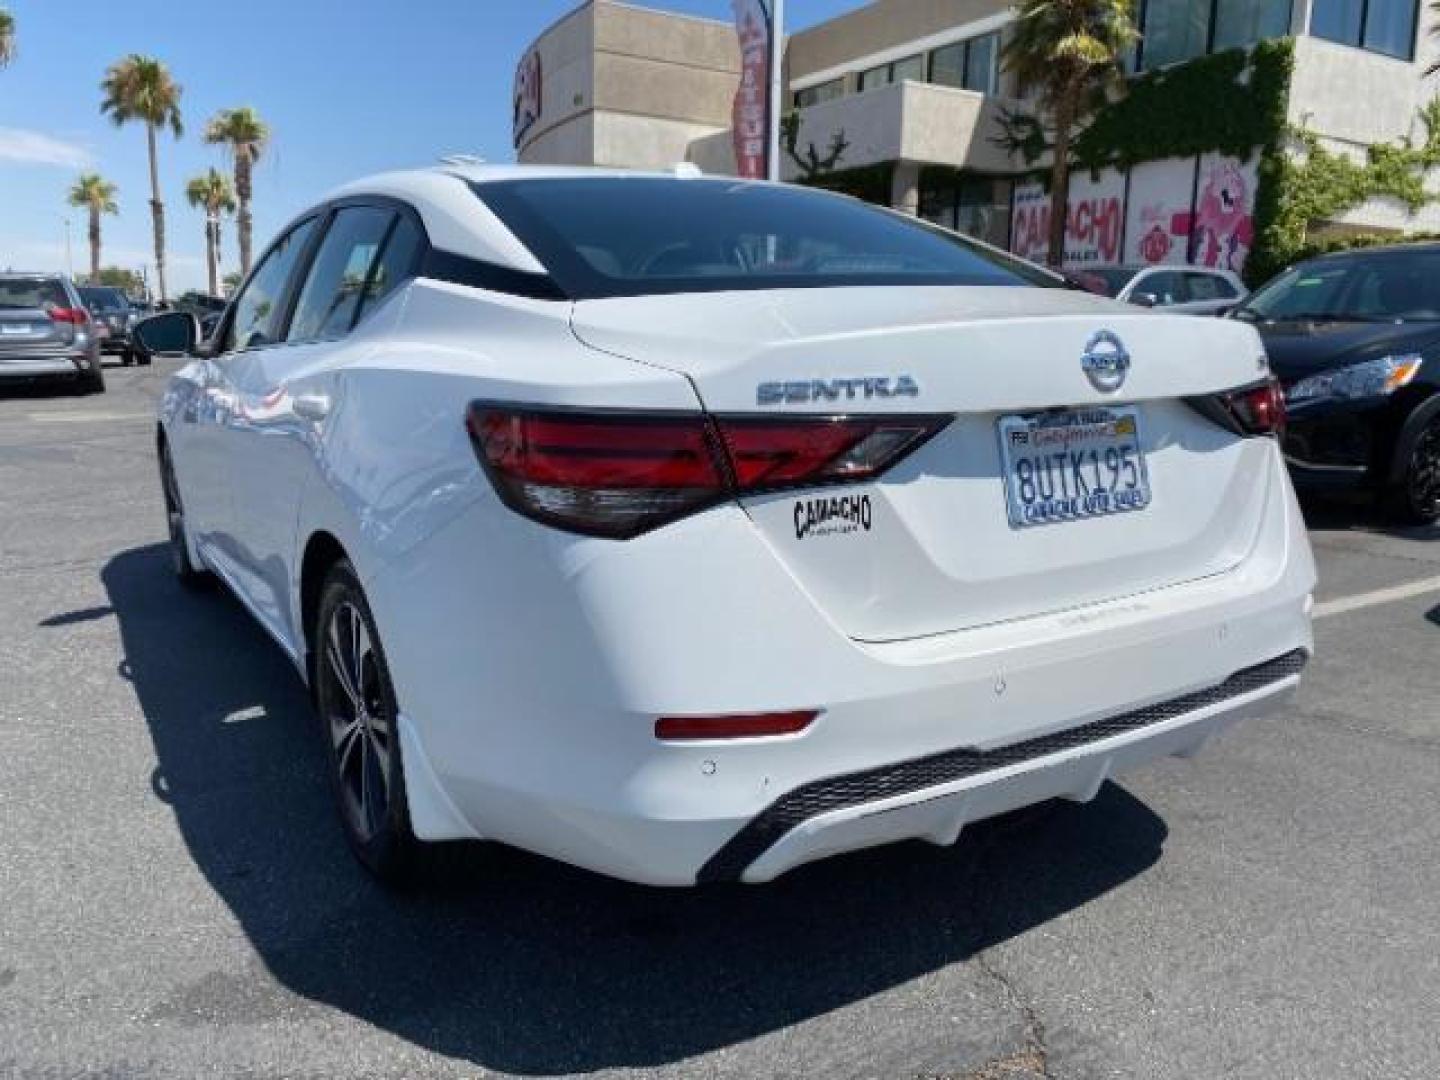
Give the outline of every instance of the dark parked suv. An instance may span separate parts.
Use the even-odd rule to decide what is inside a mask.
[[[1256,292],[1232,312],[1232,317],[1254,323],[1262,338],[1274,371],[1285,387],[1289,420],[1285,451],[1297,488],[1373,492],[1400,520],[1424,524],[1440,520],[1440,244],[1418,244],[1336,253],[1296,265]]]
[[[148,363],[148,359],[137,354],[131,347],[130,329],[136,320],[129,299],[120,288],[101,286],[82,286],[77,290],[90,313],[99,337],[102,354],[119,356],[123,364],[128,365],[138,359],[142,363]]]
[[[62,275],[0,273],[0,382],[53,377],[71,378],[81,390],[96,392],[105,390],[99,343],[91,318],[74,285]]]

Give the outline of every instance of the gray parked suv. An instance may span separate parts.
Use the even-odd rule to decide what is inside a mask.
[[[62,275],[0,273],[0,382],[51,377],[67,377],[83,392],[102,392],[105,388],[99,340],[90,315],[73,284]]]

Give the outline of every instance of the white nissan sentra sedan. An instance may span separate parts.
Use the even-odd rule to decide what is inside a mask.
[[[1223,728],[1286,703],[1311,652],[1312,555],[1275,437],[1285,410],[1253,328],[1153,313],[1085,294],[995,250],[843,196],[793,187],[697,177],[459,165],[379,176],[344,187],[289,226],[258,263],[207,343],[184,313],[156,316],[136,333],[142,349],[193,353],[165,394],[156,434],[176,570],[186,583],[217,576],[239,597],[308,681],[325,731],[337,807],[358,858],[385,879],[406,873],[430,841],[489,838],[639,883],[765,882],[808,860],[910,837],[951,844],[966,823],[1051,798],[1089,800],[1106,779],[1162,755],[1187,755]]]

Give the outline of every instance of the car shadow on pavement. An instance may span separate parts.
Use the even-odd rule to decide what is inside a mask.
[[[632,886],[492,845],[465,845],[451,867],[419,890],[398,894],[379,889],[351,861],[328,800],[319,739],[302,685],[278,650],[225,592],[189,594],[174,583],[163,544],[121,552],[101,573],[123,633],[123,674],[132,681],[158,757],[152,790],[170,805],[189,854],[240,924],[271,978],[296,995],[333,1007],[427,1049],[497,1070],[537,1075],[659,1065],[749,1040],[861,1000],[956,962],[1071,911],[1144,872],[1158,860],[1168,830],[1154,813],[1119,787],[1108,784],[1088,807],[1065,804],[972,827],[953,849],[908,844],[839,858],[801,869],[768,886],[665,890]],[[208,1024],[279,1022],[294,1014],[294,1000],[257,970],[220,970],[137,1009],[151,1021]]]

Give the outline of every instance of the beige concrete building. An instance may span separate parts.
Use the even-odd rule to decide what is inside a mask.
[[[786,48],[787,106],[797,118],[793,151],[781,162],[784,177],[836,186],[1034,256],[1047,208],[1033,178],[1036,164],[1019,161],[995,143],[1001,110],[1024,106],[999,60],[1014,16],[1011,0],[872,0],[837,18],[792,34]],[[730,113],[741,66],[732,25],[608,1],[588,0],[538,38],[525,60],[544,74],[537,108],[517,111],[519,160],[661,168],[688,160],[709,172],[731,172]],[[1132,71],[1148,72],[1275,37],[1295,37],[1288,119],[1319,134],[1323,145],[1361,160],[1370,144],[1424,136],[1417,113],[1440,89],[1425,73],[1438,56],[1431,31],[1436,18],[1422,0],[1145,0],[1138,4],[1142,43],[1131,60]],[[1075,249],[1067,244],[1067,263],[1078,266],[1137,261],[1205,261],[1238,269],[1248,252],[1250,221],[1259,184],[1255,159],[1209,156],[1149,163],[1078,180],[1069,209]],[[1338,215],[1331,229],[1440,230],[1440,208],[1413,211],[1382,197]]]
[[[520,162],[657,168],[692,160],[708,171],[731,172],[734,158],[729,148],[732,104],[739,78],[740,58],[733,27],[725,22],[693,18],[606,0],[584,3],[539,35],[520,65],[539,65],[539,110],[520,109],[517,79],[516,150]]]

